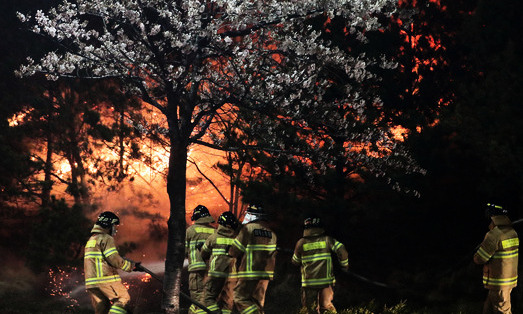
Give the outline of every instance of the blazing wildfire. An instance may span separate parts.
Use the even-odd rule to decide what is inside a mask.
[[[153,0],[85,0],[11,1],[2,15],[1,151],[0,205],[4,227],[0,236],[6,266],[0,272],[0,297],[12,301],[0,303],[9,313],[90,312],[91,306],[84,276],[84,261],[99,253],[88,251],[94,223],[108,211],[118,214],[118,234],[108,227],[118,253],[126,259],[121,269],[136,271],[117,275],[129,293],[134,313],[185,313],[191,304],[186,295],[192,293],[187,235],[198,205],[205,205],[219,230],[221,213],[229,212],[240,221],[249,222],[253,203],[261,206],[271,226],[252,234],[277,241],[274,273],[261,306],[268,313],[299,313],[305,270],[291,264],[301,259],[292,249],[302,236],[305,218],[318,217],[337,250],[342,246],[348,251],[348,271],[343,256],[331,272],[337,276],[333,303],[341,313],[478,313],[486,294],[481,283],[481,268],[472,263],[473,248],[482,241],[489,222],[483,216],[483,205],[489,202],[504,205],[513,221],[521,217],[523,181],[518,126],[523,41],[515,30],[522,23],[514,14],[522,5],[512,0],[493,4],[486,1],[386,0],[279,0],[249,1],[203,0],[173,1]],[[512,310],[523,309],[523,294],[514,288]],[[35,307],[23,304],[23,295],[38,300]]]

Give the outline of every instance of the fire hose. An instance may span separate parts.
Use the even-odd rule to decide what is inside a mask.
[[[363,282],[379,287],[390,289],[396,289],[409,290],[415,294],[419,294],[420,290],[408,289],[405,287],[395,285],[391,285],[369,279],[363,276],[349,270],[341,270],[344,274],[355,278]],[[474,250],[467,254],[464,258],[437,277],[438,278],[442,278],[447,276],[458,269],[462,267],[468,261],[470,261],[471,257],[479,248],[481,244],[478,244],[474,249]],[[277,251],[292,254],[293,250],[277,247]],[[513,226],[523,223],[523,219],[520,219],[513,222],[512,223]]]
[[[210,310],[202,304],[199,302],[193,299],[188,295],[180,291],[180,295],[187,300],[197,306],[201,309],[207,313],[213,314],[217,312],[215,312]],[[153,278],[157,280],[161,283],[163,284],[163,281],[159,276],[140,264],[136,264],[136,268],[138,271],[142,271],[148,274]],[[165,290],[164,292],[162,288],[162,292],[165,293]]]
[[[342,270],[343,273],[347,275],[351,276],[361,281],[366,282],[372,285],[384,288],[397,288],[386,284],[379,282],[371,280],[363,276],[357,274],[349,270]],[[280,247],[277,247],[277,251],[285,253],[293,254],[293,250]]]
[[[372,285],[384,288],[398,289],[403,287],[396,287],[372,280],[348,270],[342,270],[345,274],[353,277],[361,281],[366,282]],[[192,298],[186,294],[180,291],[180,295],[184,298],[200,308],[207,313],[217,313],[210,310],[202,304]],[[163,280],[157,275],[150,270],[140,264],[139,263],[136,267],[137,270],[145,272],[149,274],[153,278],[157,280],[163,284]],[[447,272],[443,273],[444,274],[439,277],[443,277],[456,270],[456,268],[461,267],[465,259],[470,260],[470,254],[466,254],[468,255],[462,260],[458,262],[455,266],[450,268]],[[280,251],[286,253],[293,253],[293,250],[277,247],[277,251]],[[523,219],[520,219],[513,222],[512,225],[516,225],[522,223]],[[474,250],[472,254],[476,252],[480,245],[477,245]]]

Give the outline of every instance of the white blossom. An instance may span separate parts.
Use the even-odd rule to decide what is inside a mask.
[[[34,32],[47,36],[63,45],[56,50],[49,52],[39,60],[28,59],[16,73],[27,76],[42,72],[50,79],[66,76],[82,75],[91,78],[118,77],[128,84],[127,88],[141,95],[143,99],[163,110],[173,96],[178,101],[192,94],[188,91],[194,86],[201,86],[191,121],[195,122],[193,134],[197,134],[208,125],[207,116],[199,117],[198,113],[212,112],[215,104],[225,103],[232,95],[242,100],[242,104],[277,111],[283,119],[291,119],[306,129],[322,123],[336,134],[329,134],[323,129],[318,131],[318,138],[311,136],[311,146],[318,151],[322,172],[332,166],[332,155],[320,149],[327,138],[336,136],[345,139],[344,148],[349,159],[364,160],[369,164],[367,168],[381,175],[383,165],[376,166],[375,158],[354,153],[355,141],[364,145],[379,144],[384,155],[386,151],[399,151],[406,156],[386,130],[354,131],[354,127],[367,121],[366,109],[370,106],[379,108],[382,102],[376,95],[367,96],[362,88],[366,81],[377,79],[368,66],[377,65],[391,70],[397,65],[383,56],[374,60],[364,54],[354,55],[323,39],[321,30],[314,29],[306,23],[306,19],[318,16],[342,19],[353,38],[367,42],[365,34],[379,28],[378,14],[390,15],[395,11],[396,0],[268,0],[261,1],[217,0],[204,1],[187,0],[178,5],[172,0],[64,0],[59,6],[47,12],[38,11],[33,14],[17,13],[18,18]],[[346,95],[330,103],[325,96],[326,90],[335,83],[326,79],[322,71],[327,68],[334,69],[348,79],[340,88]],[[267,121],[251,125],[263,134],[277,136],[277,129]],[[405,167],[417,170],[413,161],[405,157]],[[351,121],[341,112],[349,112],[357,116]],[[283,147],[280,141],[275,147]],[[327,143],[325,147],[334,147]]]

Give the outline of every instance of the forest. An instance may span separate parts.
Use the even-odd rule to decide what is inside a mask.
[[[484,205],[491,202],[506,208],[517,232],[523,232],[523,131],[518,127],[523,118],[523,22],[519,15],[523,2],[514,0],[382,0],[371,7],[366,1],[304,1],[300,4],[274,5],[278,1],[173,1],[174,10],[166,1],[130,1],[125,9],[116,6],[122,1],[71,1],[69,7],[58,0],[4,0],[0,23],[0,205],[1,229],[0,308],[1,313],[92,313],[83,278],[83,250],[96,217],[104,210],[115,211],[123,222],[115,239],[120,253],[154,271],[164,282],[140,272],[122,275],[136,313],[160,313],[165,302],[177,302],[175,296],[187,290],[187,274],[183,267],[183,238],[194,207],[203,203],[215,219],[226,210],[242,220],[247,203],[264,204],[279,242],[274,280],[268,285],[265,313],[300,313],[300,270],[291,264],[292,250],[303,232],[303,219],[312,213],[321,217],[327,232],[345,245],[349,254],[349,272],[343,272],[337,264],[334,303],[339,313],[480,313],[487,293],[482,284],[482,267],[473,263],[473,256],[489,227]],[[523,289],[517,286],[512,292],[513,313],[523,312]],[[183,277],[181,287],[171,284],[178,273]],[[186,313],[189,303],[181,298],[180,313]],[[70,13],[86,9],[77,19]]]

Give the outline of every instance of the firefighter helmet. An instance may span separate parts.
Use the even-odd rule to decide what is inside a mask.
[[[265,213],[264,209],[258,204],[250,204],[247,208],[247,213],[249,213],[255,215],[264,215]]]
[[[236,217],[230,211],[226,211],[221,214],[218,219],[218,224],[222,225],[223,226],[228,227],[232,229],[236,229],[238,227],[239,223]]]
[[[210,216],[210,214],[207,208],[203,205],[197,205],[193,211],[193,213],[191,219],[193,221],[197,220],[203,217]]]
[[[106,229],[110,229],[111,228],[115,225],[119,225],[120,221],[118,216],[112,212],[108,211],[104,211],[106,212],[101,213],[98,217],[96,224]]]
[[[508,213],[508,211],[502,207],[502,206],[490,203],[487,203],[485,212],[487,217],[502,215],[507,215]]]
[[[304,229],[307,229],[321,227],[321,221],[319,217],[315,216],[309,216],[304,219]]]
[[[247,208],[245,216],[242,222],[242,224],[244,224],[257,220],[261,219],[266,217],[266,213],[264,209],[260,205],[256,204],[250,204]]]

